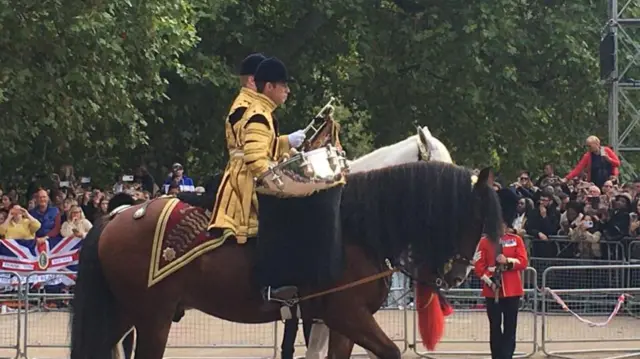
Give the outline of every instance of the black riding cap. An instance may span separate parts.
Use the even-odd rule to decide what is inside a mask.
[[[284,64],[278,59],[274,57],[263,60],[258,67],[254,76],[255,81],[258,82],[283,83],[292,82],[295,80],[289,77],[287,70]]]
[[[261,53],[253,53],[245,58],[241,63],[240,74],[241,76],[248,75],[255,75],[257,69],[260,63],[267,58]]]

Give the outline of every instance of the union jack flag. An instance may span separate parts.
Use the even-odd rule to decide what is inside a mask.
[[[73,237],[65,238],[49,238],[45,243],[39,244],[33,239],[8,239],[0,240],[0,287],[6,291],[18,285],[18,276],[22,284],[28,284],[41,286],[62,284],[69,286],[75,284],[75,275],[65,274],[63,272],[76,272],[82,239]],[[41,274],[29,275],[33,272],[42,272],[42,270],[53,274]],[[54,272],[62,272],[59,274]]]

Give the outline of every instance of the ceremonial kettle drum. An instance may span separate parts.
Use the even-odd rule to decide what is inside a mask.
[[[333,187],[340,182],[348,171],[348,166],[344,151],[340,151],[332,145],[327,146],[306,152],[299,152],[292,148],[291,156],[284,156],[281,162],[273,165],[266,173],[256,179],[256,192],[263,194],[285,197],[303,197],[311,195],[315,192]]]

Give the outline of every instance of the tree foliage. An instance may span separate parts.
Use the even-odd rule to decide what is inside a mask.
[[[456,162],[470,166],[497,165],[510,177],[518,168],[539,169],[546,160],[566,167],[576,162],[585,137],[594,133],[606,139],[606,91],[598,82],[598,44],[607,6],[602,1],[554,2],[531,0],[479,2],[452,0],[447,5],[411,0],[287,0],[200,0],[98,1],[22,1],[0,0],[0,29],[5,36],[0,40],[0,130],[3,176],[11,169],[27,176],[66,163],[74,163],[79,171],[110,179],[114,171],[126,171],[144,161],[162,175],[173,161],[179,161],[198,179],[206,179],[224,166],[223,119],[238,88],[235,72],[242,57],[257,50],[282,59],[297,80],[287,104],[278,112],[283,132],[303,127],[331,95],[339,99],[338,119],[343,125],[343,142],[352,157],[412,135],[414,121],[426,126],[449,147]]]

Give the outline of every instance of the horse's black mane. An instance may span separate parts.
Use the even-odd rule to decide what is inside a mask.
[[[378,259],[391,258],[397,260],[409,247],[413,261],[424,261],[434,267],[440,266],[455,254],[462,240],[470,240],[468,233],[469,221],[473,220],[474,195],[470,180],[471,174],[469,170],[459,166],[438,162],[414,162],[361,173],[349,174],[342,196],[341,219],[346,241],[362,246]],[[496,239],[499,207],[484,215],[490,217],[488,221],[496,223],[495,228],[484,228],[492,238]],[[491,195],[489,186],[486,193]]]
[[[462,240],[470,240],[464,231],[473,219],[474,197],[470,181],[471,172],[463,167],[440,162],[415,162],[364,172],[350,174],[342,194],[341,209],[342,226],[346,241],[364,248],[377,259],[396,259],[410,247],[412,259],[428,263],[435,268],[441,265],[455,254]],[[488,204],[485,208],[484,232],[495,241],[499,238],[501,219],[500,207],[491,204],[497,202],[497,194],[486,185],[486,191],[481,194]],[[216,192],[212,191],[202,195],[181,192],[178,197],[189,204],[211,210]],[[114,196],[109,203],[109,212],[120,205],[135,203],[129,194],[122,193]],[[496,196],[496,201],[490,200],[487,196]]]

